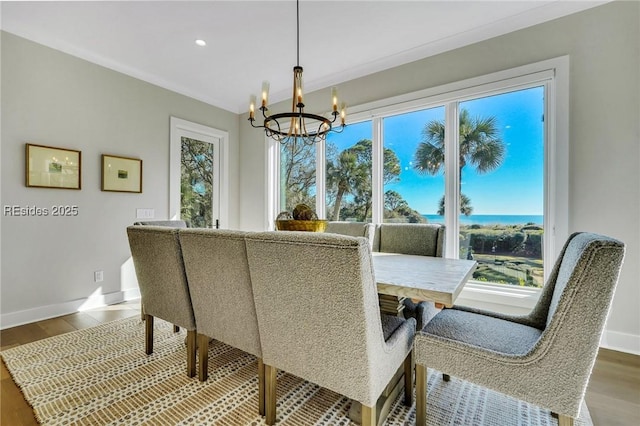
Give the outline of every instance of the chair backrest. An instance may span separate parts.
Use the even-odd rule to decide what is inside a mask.
[[[375,367],[375,353],[384,351],[384,341],[369,246],[366,239],[325,233],[284,232],[251,233],[246,239],[248,256],[260,331],[264,362],[356,400],[373,405],[378,396],[370,383]]]
[[[245,245],[245,232],[213,229],[194,229],[181,229],[179,233],[194,313],[198,327],[198,332],[254,355],[261,357],[260,339]]]
[[[543,291],[539,303],[548,304],[546,319],[546,327],[556,317],[560,309],[589,309],[591,320],[596,312],[604,324],[617,282],[619,273],[624,255],[624,244],[612,238],[592,233],[580,232],[570,236]],[[578,297],[587,299],[588,305],[580,307],[570,305],[571,300],[576,296],[576,292]]]
[[[540,368],[550,371],[550,376],[544,384],[544,388],[551,393],[556,405],[565,407],[566,412],[578,413],[598,351],[600,340],[611,304],[624,256],[624,244],[617,240],[597,234],[581,232],[571,235],[565,245],[544,288],[539,301],[528,318],[530,324],[544,330],[531,355],[540,358],[537,354],[544,354],[545,361],[539,361]]]
[[[382,252],[439,257],[443,257],[445,235],[444,237],[445,227],[439,224],[390,223],[384,223],[379,225],[380,231],[380,243],[379,251]]]
[[[178,229],[166,227],[146,226],[128,226],[127,231],[130,247],[145,313],[164,320],[189,330],[195,330],[196,326],[191,303],[178,234]]]
[[[335,221],[331,221],[327,223],[326,233],[332,233],[357,237],[362,237],[366,236],[366,227],[367,223],[361,222]]]
[[[155,220],[153,221],[138,221],[134,223],[134,225],[155,226],[169,227],[178,228],[187,228],[188,226],[187,222],[183,220]]]
[[[356,237],[365,237],[369,240],[369,244],[372,251],[378,251],[379,247],[379,231],[377,234],[377,226],[371,223],[359,222],[337,221],[332,221],[327,223],[326,233],[330,233]]]
[[[580,293],[588,291],[595,291],[599,293],[599,297],[612,297],[624,254],[624,244],[612,238],[596,234],[584,232],[577,232],[569,236],[556,260],[539,298],[537,303],[529,314],[522,318],[529,324],[540,329],[546,329],[556,315],[561,300],[565,292],[575,292],[574,286],[581,285]],[[601,256],[610,254],[619,264],[614,263],[604,268],[594,269]],[[594,283],[593,279],[600,279],[603,274],[609,277],[601,284]],[[601,306],[605,300],[600,300],[595,306]],[[585,285],[586,280],[590,280],[590,286]],[[600,294],[603,290],[606,294]],[[605,289],[607,284],[610,288]],[[608,312],[604,312],[605,317]]]

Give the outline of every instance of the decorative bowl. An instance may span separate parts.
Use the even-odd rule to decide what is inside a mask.
[[[324,232],[327,226],[328,220],[276,220],[275,222],[277,230],[284,231],[297,231],[320,232]]]

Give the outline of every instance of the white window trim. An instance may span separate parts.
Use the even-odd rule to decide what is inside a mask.
[[[569,138],[569,56],[564,56],[539,62],[398,96],[351,107],[349,118],[350,123],[373,120],[373,164],[380,164],[382,152],[382,117],[444,105],[449,124],[455,126],[458,121],[458,110],[450,105],[465,100],[541,84],[545,85],[545,181],[545,245],[544,250],[545,280],[551,269],[556,257],[568,236]],[[521,287],[473,282],[468,283],[460,295],[463,299],[484,301],[489,297],[501,304],[532,308],[538,298],[541,289],[528,288],[524,291]],[[381,206],[383,202],[381,176],[374,166],[371,187],[379,189],[373,193],[373,223],[382,223]],[[276,181],[269,186],[277,189],[279,169],[276,156],[268,156],[267,174]],[[457,233],[447,233],[447,257],[457,257]],[[447,179],[445,200],[451,202],[452,194],[457,194],[457,179]],[[447,208],[447,225],[458,230],[457,209]],[[458,148],[455,138],[446,139],[449,155]],[[317,180],[318,194],[324,194],[324,181]],[[457,170],[447,170],[448,176],[457,176]],[[269,205],[268,216],[273,216],[273,206]],[[455,127],[446,134],[458,135]],[[325,163],[318,161],[318,166]]]
[[[214,223],[217,218],[221,228],[228,228],[229,224],[229,138],[228,132],[192,122],[171,116],[170,121],[169,196],[169,219],[180,219],[180,193],[181,165],[180,161],[181,153],[181,138],[184,136],[199,140],[207,141],[216,140],[219,144],[220,153],[216,153],[220,160],[219,167],[214,172],[219,183],[219,193],[214,193],[213,196],[218,208],[217,216],[214,211]]]
[[[279,142],[271,138],[265,136],[266,164],[265,170],[266,174],[265,179],[267,199],[266,201],[267,209],[265,229],[273,231],[275,228],[275,222],[276,218],[279,213],[280,197],[280,146]]]

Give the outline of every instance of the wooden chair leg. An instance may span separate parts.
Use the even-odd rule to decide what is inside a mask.
[[[150,315],[144,314],[145,320],[145,351],[147,355],[153,354],[153,333],[154,317]]]
[[[374,405],[373,407],[362,405],[361,410],[361,426],[377,426],[376,411],[376,406]]]
[[[442,375],[443,381],[448,382],[450,381],[450,375],[446,374],[443,373]]]
[[[262,358],[258,358],[258,387],[259,393],[258,398],[259,396],[259,413],[261,416],[265,416],[265,366]]]
[[[173,331],[174,333],[178,333],[180,331],[180,327],[176,325],[173,325]]]
[[[141,320],[144,321],[145,321],[145,315],[144,306],[141,300],[140,306]]]
[[[411,350],[405,359],[404,364],[404,391],[405,395],[404,402],[405,406],[411,407],[413,403],[413,350]]]
[[[198,371],[198,375],[199,381],[203,382],[208,379],[208,344],[209,340],[208,336],[201,334],[197,334],[198,355],[199,367]]]
[[[276,420],[276,404],[277,372],[277,368],[264,364],[265,374],[265,420],[267,425],[271,426],[275,424]]]
[[[196,330],[187,331],[187,373],[188,377],[194,377],[196,374]]]
[[[427,394],[427,367],[416,362],[415,368],[416,396],[416,426],[422,426],[426,425],[426,416]]]
[[[558,426],[573,426],[574,424],[574,419],[571,417],[563,415],[558,415]]]

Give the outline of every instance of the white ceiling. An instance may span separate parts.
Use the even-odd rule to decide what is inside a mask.
[[[271,103],[291,98],[292,68],[296,63],[296,6],[293,0],[263,1],[212,1],[6,2],[1,3],[1,25],[3,30],[236,113],[246,112],[250,94],[258,94],[263,79],[271,82]],[[304,67],[305,90],[310,91],[335,85],[348,80],[419,59],[599,5],[607,1],[540,0],[532,1],[436,1],[432,0],[412,1],[387,0],[331,1],[302,0],[300,4],[300,65]],[[205,39],[207,47],[195,46],[195,39]]]

